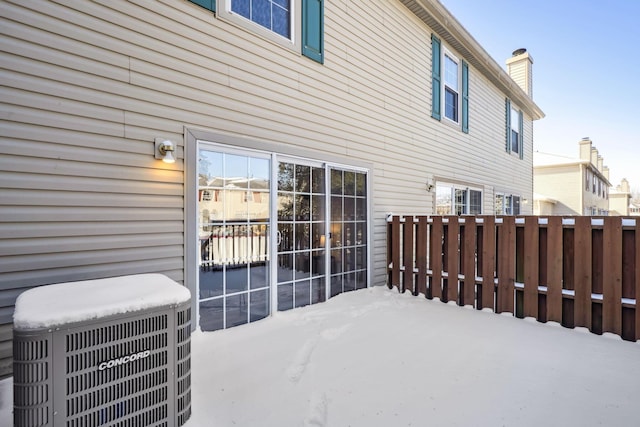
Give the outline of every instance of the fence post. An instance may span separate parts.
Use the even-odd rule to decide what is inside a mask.
[[[508,312],[514,313],[514,294],[515,272],[515,243],[516,238],[515,221],[515,217],[511,216],[504,216],[502,225],[498,227],[499,241],[498,268],[497,313]]]
[[[539,274],[539,228],[538,217],[532,216],[525,217],[524,240],[524,300],[523,315],[526,317],[533,317],[538,319],[538,296]]]
[[[562,285],[563,251],[563,234],[562,217],[556,216],[548,217],[547,232],[547,246],[546,250],[547,268],[547,320],[562,323]]]
[[[604,217],[603,246],[603,332],[611,332],[618,335],[622,335],[622,305],[621,301],[622,295],[622,227],[620,217]]]

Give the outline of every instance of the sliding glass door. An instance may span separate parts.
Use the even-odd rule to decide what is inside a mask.
[[[198,170],[198,203],[200,256],[199,277],[200,325],[202,330],[213,330],[231,327],[264,318],[270,313],[269,258],[270,198],[270,158],[226,153],[201,149],[199,153]]]
[[[275,310],[286,310],[320,302],[339,293],[367,287],[368,257],[367,173],[311,160],[284,157],[274,153],[245,152],[202,143],[198,151],[198,227],[199,255],[198,294],[200,326],[202,330],[217,330],[247,323],[264,318]]]

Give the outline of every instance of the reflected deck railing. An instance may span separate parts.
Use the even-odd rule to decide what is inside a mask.
[[[212,226],[210,230],[200,238],[200,250],[201,256],[200,263],[201,267],[210,268],[222,267],[224,265],[230,266],[239,265],[244,265],[252,263],[268,261],[268,237],[266,231],[266,226],[228,225]]]
[[[396,216],[388,217],[387,248],[388,286],[400,291],[470,306],[479,309],[490,309],[497,313],[511,312],[518,317],[532,317],[541,322],[554,321],[566,327],[584,327],[597,334],[610,332],[630,341],[640,340],[640,313],[637,302],[640,291],[640,218],[605,217],[471,216]]]

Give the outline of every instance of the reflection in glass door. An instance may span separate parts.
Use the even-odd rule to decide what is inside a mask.
[[[270,313],[269,252],[270,174],[270,158],[224,153],[201,148],[198,154],[198,212],[200,256],[199,263],[199,302],[200,326],[202,330],[213,330],[226,328],[262,319]]]
[[[277,194],[277,292],[278,310],[285,310],[324,301],[326,297],[325,262],[326,258],[325,223],[326,213],[325,168],[293,163],[279,162],[278,167]]]

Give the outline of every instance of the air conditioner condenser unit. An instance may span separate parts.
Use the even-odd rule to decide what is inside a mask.
[[[16,302],[14,317],[14,425],[18,427],[35,426],[95,427],[182,426],[191,416],[191,322],[190,293],[185,287],[160,274],[145,274],[37,287],[22,293]]]

